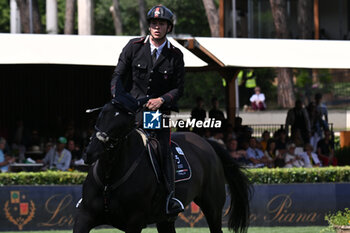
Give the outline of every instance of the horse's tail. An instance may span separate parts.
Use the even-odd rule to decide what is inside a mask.
[[[249,181],[246,175],[242,172],[241,168],[230,156],[227,150],[226,150],[219,144],[211,140],[207,140],[211,145],[214,149],[216,153],[220,158],[222,162],[224,169],[226,180],[229,186],[229,190],[231,195],[230,208],[228,213],[229,217],[228,224],[229,229],[233,230],[241,233],[246,232],[249,224],[249,219],[250,211],[249,202],[251,194],[251,186]]]

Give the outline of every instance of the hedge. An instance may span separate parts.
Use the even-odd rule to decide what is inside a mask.
[[[297,183],[309,183],[344,182],[350,182],[350,166],[344,167],[336,167],[314,168],[289,168],[291,169],[282,168],[268,169],[270,168],[248,169],[244,170],[251,182],[255,184],[274,184]],[[0,185],[74,185],[82,184],[87,174],[84,172],[76,172],[46,171],[44,172],[31,172],[9,173],[0,173]]]
[[[252,183],[259,184],[272,184],[295,183],[321,183],[344,182],[350,182],[350,166],[340,167],[310,168],[279,168],[271,169],[267,168],[253,169],[246,170],[247,175]]]

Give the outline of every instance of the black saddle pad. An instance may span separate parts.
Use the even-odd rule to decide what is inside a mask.
[[[172,141],[171,142],[171,149],[174,157],[175,163],[175,182],[179,182],[189,180],[191,177],[192,173],[191,168],[183,151],[180,147],[179,145]]]

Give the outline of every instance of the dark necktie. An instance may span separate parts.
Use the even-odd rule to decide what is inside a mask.
[[[157,49],[154,49],[152,54],[152,58],[153,66],[156,62],[157,58]]]

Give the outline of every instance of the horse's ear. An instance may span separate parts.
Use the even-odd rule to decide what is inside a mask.
[[[121,106],[128,111],[133,113],[137,113],[136,112],[138,108],[138,101],[133,97],[129,94],[125,92],[120,92],[122,93],[118,93],[112,100],[112,104],[116,105],[120,105]]]

